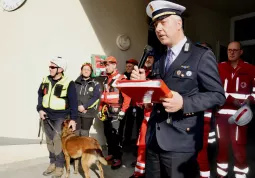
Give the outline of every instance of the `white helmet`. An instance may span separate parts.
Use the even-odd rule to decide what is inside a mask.
[[[252,120],[253,116],[253,114],[249,106],[247,105],[242,106],[240,109],[238,109],[236,113],[228,119],[228,121],[230,124],[234,124],[234,123],[238,125],[238,126],[242,126],[246,125]]]
[[[64,73],[66,71],[67,67],[67,62],[64,58],[57,56],[53,56],[55,57],[51,58],[50,62],[54,63],[55,64],[59,67],[63,69]]]

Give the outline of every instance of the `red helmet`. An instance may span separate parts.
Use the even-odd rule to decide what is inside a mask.
[[[129,63],[136,65],[138,65],[138,61],[134,59],[130,59],[126,61],[126,64]]]

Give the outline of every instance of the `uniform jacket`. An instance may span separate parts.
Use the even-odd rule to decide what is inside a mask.
[[[225,94],[227,99],[225,104],[220,108],[219,113],[225,114],[222,112],[230,110],[229,111],[233,110],[233,113],[228,113],[230,114],[234,114],[234,112],[238,109],[234,104],[234,100],[236,99],[240,101],[241,103],[249,97],[250,101],[254,102],[254,97],[255,89],[254,85],[255,81],[255,67],[252,65],[241,60],[239,60],[237,67],[234,69],[229,61],[227,62],[223,62],[218,65],[220,77],[226,93]]]
[[[75,82],[76,90],[78,101],[78,105],[83,105],[84,107],[87,111],[88,112],[84,113],[79,112],[78,115],[82,117],[89,118],[95,118],[96,117],[98,112],[98,108],[100,97],[100,86],[98,82],[93,79],[83,80],[81,75],[76,80]]]
[[[171,90],[178,92],[183,98],[183,109],[182,109],[175,113],[167,113],[162,105],[163,104],[154,104],[150,119],[148,123],[148,130],[146,136],[146,140],[147,144],[151,141],[152,135],[156,133],[156,138],[159,145],[163,150],[178,152],[194,152],[199,150],[202,146],[204,111],[210,108],[212,108],[218,105],[223,105],[225,101],[224,91],[221,83],[215,57],[212,51],[201,46],[195,46],[188,40],[177,57],[171,65],[168,71],[164,72],[165,65],[166,51],[159,60],[155,60],[152,73],[155,78],[163,80]]]

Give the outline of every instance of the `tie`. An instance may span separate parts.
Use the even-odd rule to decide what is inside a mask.
[[[170,67],[171,63],[172,65],[173,59],[173,53],[171,49],[168,49],[166,58],[165,63],[165,74],[167,72]]]

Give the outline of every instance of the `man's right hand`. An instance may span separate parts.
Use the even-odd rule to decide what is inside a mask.
[[[45,120],[46,112],[45,112],[42,110],[40,110],[39,113],[40,118],[43,120]]]
[[[138,66],[134,66],[134,70],[132,71],[130,79],[133,80],[146,80],[146,76],[145,71],[144,69],[138,69]]]

